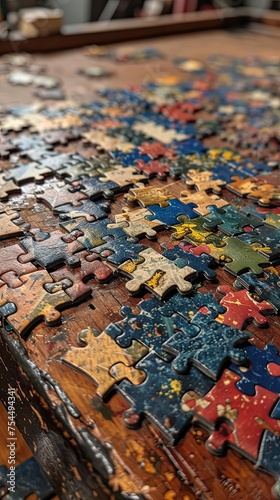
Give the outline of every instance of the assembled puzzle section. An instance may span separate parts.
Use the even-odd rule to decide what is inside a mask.
[[[123,498],[156,498],[154,469],[145,469],[145,484],[140,488],[139,462],[143,463],[150,442],[156,434],[164,452],[166,490],[161,498],[184,498],[188,493],[184,480],[178,497],[170,495],[176,447],[195,423],[210,434],[205,445],[211,454],[225,455],[229,446],[253,463],[256,469],[267,472],[276,478],[273,495],[280,499],[280,463],[279,336],[277,317],[280,308],[279,245],[280,217],[279,130],[276,125],[279,111],[275,96],[279,84],[280,66],[277,61],[226,59],[217,56],[211,59],[209,66],[190,60],[179,61],[179,67],[187,73],[185,81],[169,84],[149,83],[124,89],[106,89],[92,102],[67,102],[53,105],[7,106],[1,112],[1,127],[5,138],[1,143],[0,204],[0,310],[3,337],[26,347],[30,360],[49,383],[54,372],[58,380],[52,382],[57,398],[66,401],[68,390],[79,391],[79,381],[91,388],[73,401],[80,419],[67,414],[67,429],[79,428],[79,447],[84,431],[78,426],[82,422],[95,444],[98,457],[92,464],[93,468],[110,459],[113,465],[106,487]],[[35,84],[26,71],[7,76],[12,84]],[[115,438],[120,434],[133,440],[133,453],[129,454]],[[188,453],[185,448],[176,480],[188,473]],[[141,448],[136,428],[147,437]],[[52,80],[44,79],[41,84],[52,90]],[[264,79],[267,84],[266,93],[260,92]],[[244,496],[251,497],[243,480]]]

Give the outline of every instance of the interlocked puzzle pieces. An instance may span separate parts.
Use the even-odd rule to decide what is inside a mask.
[[[280,421],[270,416],[272,410],[278,400],[278,396],[271,392],[259,386],[256,387],[256,394],[253,396],[247,396],[237,389],[236,384],[239,380],[239,376],[227,369],[225,369],[220,379],[210,391],[202,398],[198,395],[191,393],[185,394],[182,399],[182,406],[186,411],[188,416],[189,411],[194,411],[199,419],[206,427],[212,424],[212,432],[207,442],[208,449],[214,454],[220,455],[224,453],[228,445],[237,448],[239,451],[250,459],[256,460],[258,456],[259,447],[262,435],[267,426],[273,432],[279,434],[280,426]]]
[[[190,363],[194,364],[210,378],[217,379],[226,360],[231,359],[238,363],[242,363],[246,359],[246,355],[244,351],[236,346],[249,338],[249,334],[232,327],[226,325],[220,324],[213,318],[212,313],[205,314],[197,312],[191,321],[191,325],[197,326],[200,330],[195,337],[192,333],[189,336],[187,331],[175,333],[172,337],[165,342],[163,346],[164,350],[176,357],[172,364],[174,370],[178,373],[187,373]]]
[[[126,378],[130,380],[132,384],[140,384],[144,381],[146,376],[145,372],[134,368],[133,364],[147,353],[147,349],[137,341],[132,341],[131,348],[123,349],[117,345],[111,337],[104,332],[97,335],[93,329],[89,328],[78,333],[78,340],[81,344],[85,344],[85,347],[72,347],[61,356],[62,361],[76,369],[83,372],[91,378],[97,386],[97,394],[103,396],[111,389],[116,382]]]

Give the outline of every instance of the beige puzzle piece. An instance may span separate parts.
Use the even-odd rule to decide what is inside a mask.
[[[134,149],[135,145],[126,141],[120,137],[114,137],[107,135],[106,131],[98,130],[90,130],[92,131],[86,132],[81,136],[85,139],[85,141],[98,146],[107,151],[111,151],[118,150],[128,153]]]
[[[184,278],[190,278],[196,275],[196,271],[192,268],[188,266],[180,268],[176,265],[176,261],[172,261],[157,252],[153,248],[148,248],[138,253],[139,258],[134,260],[127,261],[117,268],[132,279],[125,284],[128,291],[133,294],[138,293],[142,286],[145,286],[154,293],[157,297],[162,298],[165,293],[175,288],[179,289],[180,293],[189,293],[192,288],[192,284]]]
[[[130,347],[125,349],[121,348],[106,332],[102,332],[100,335],[96,336],[91,328],[81,331],[78,335],[78,341],[87,345],[84,347],[72,347],[61,357],[62,361],[69,365],[75,369],[84,373],[93,380],[97,387],[97,394],[102,397],[112,388],[116,381],[120,381],[126,378],[136,385],[142,383],[146,377],[145,372],[136,369],[132,366],[148,353],[148,349],[137,341],[133,340]]]
[[[206,191],[202,191],[194,192],[187,190],[181,191],[180,201],[187,204],[189,203],[193,203],[197,204],[197,207],[193,207],[193,211],[202,216],[206,215],[210,213],[208,207],[212,205],[218,207],[216,208],[221,208],[230,204],[225,200],[216,195],[209,195]]]
[[[196,187],[197,191],[206,191],[207,193],[211,191],[217,194],[221,193],[222,187],[226,184],[223,180],[219,179],[213,180],[212,178],[211,180],[212,172],[206,171],[198,171],[194,169],[190,169],[187,175],[190,179],[185,181],[188,188],[189,187]]]
[[[129,190],[129,193],[125,194],[124,197],[125,200],[130,203],[138,203],[144,207],[150,206],[151,205],[158,204],[162,207],[166,207],[169,205],[168,200],[176,198],[176,196],[170,192],[170,185],[164,188],[155,187],[149,186],[145,187],[142,183],[139,187],[136,187]]]
[[[144,236],[151,239],[156,237],[156,230],[165,227],[163,223],[156,219],[151,221],[145,218],[154,214],[145,208],[133,211],[128,210],[130,209],[123,209],[123,213],[115,215],[115,223],[108,224],[108,228],[115,229],[120,228],[124,229],[122,230],[131,237],[142,237]]]
[[[99,178],[99,182],[105,182],[112,181],[122,187],[125,187],[135,183],[143,181],[147,181],[147,177],[145,175],[139,174],[135,168],[131,167],[124,168],[120,166],[120,167],[104,172],[104,176]]]
[[[132,128],[136,131],[141,132],[152,138],[165,144],[168,144],[174,141],[180,141],[184,140],[189,137],[187,135],[178,133],[176,130],[166,129],[161,125],[156,125],[154,122],[149,121],[145,122],[140,122],[135,124]]]

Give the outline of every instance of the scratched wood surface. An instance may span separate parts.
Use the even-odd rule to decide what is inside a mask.
[[[95,284],[93,297],[75,307],[64,310],[62,314],[62,324],[57,327],[46,327],[43,322],[36,326],[20,348],[17,344],[17,338],[3,333],[1,341],[1,381],[0,394],[4,404],[8,379],[19,387],[17,405],[17,423],[26,440],[53,483],[60,498],[118,498],[117,490],[140,493],[154,500],[169,499],[194,500],[198,498],[205,499],[267,500],[272,498],[270,489],[275,480],[264,473],[257,472],[250,462],[231,449],[224,458],[211,456],[204,445],[208,433],[197,428],[191,429],[176,447],[167,447],[154,427],[145,420],[139,431],[129,430],[123,426],[121,414],[129,405],[116,393],[108,402],[102,403],[95,397],[96,389],[92,381],[59,361],[58,355],[71,345],[77,345],[77,333],[90,325],[101,331],[111,322],[121,319],[119,312],[121,304],[130,305],[135,311],[139,298],[130,297],[125,289],[126,280],[120,277],[104,285]],[[278,48],[273,37],[260,36],[243,31],[233,32],[214,31],[134,43],[135,47],[153,46],[166,53],[166,60],[134,64],[116,65],[100,63],[114,71],[114,77],[94,82],[77,74],[77,69],[93,63],[79,50],[55,54],[51,56],[34,56],[34,61],[48,65],[48,75],[59,76],[62,80],[68,98],[82,98],[85,102],[95,96],[96,89],[111,86],[119,87],[129,83],[140,83],[160,74],[170,73],[172,59],[183,54],[204,60],[209,54],[278,56]],[[28,198],[28,205],[21,213],[22,218],[43,230],[52,229],[57,221],[47,207],[41,204],[39,210],[30,210],[36,201],[32,196]],[[115,467],[116,475],[106,477],[106,472],[94,470],[95,457],[99,450],[94,447],[94,436],[111,446],[107,448]],[[0,100],[1,104],[14,103],[29,103],[33,98],[30,88],[13,88],[2,79]],[[259,347],[272,340],[280,348],[275,317],[268,317],[270,328],[262,330],[250,325],[248,329],[257,337]],[[233,283],[234,279],[221,269],[217,269],[219,283]],[[163,231],[158,234],[158,242],[142,242],[157,249],[161,243],[167,240],[167,232]],[[123,205],[122,195],[117,195],[112,207],[112,214],[120,212]],[[176,195],[184,186],[179,180],[172,187]],[[86,430],[91,437],[87,442],[81,440],[81,430]],[[217,285],[206,284],[200,290],[214,290]],[[59,148],[64,151],[71,151],[71,145]],[[150,184],[162,185],[161,181],[153,179]],[[182,74],[172,67],[172,73]],[[210,145],[216,146],[213,138]],[[143,299],[150,294],[142,294]]]

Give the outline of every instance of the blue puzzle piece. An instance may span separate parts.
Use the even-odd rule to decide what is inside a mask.
[[[90,216],[96,219],[101,219],[107,217],[107,213],[110,212],[110,205],[105,203],[96,203],[89,199],[81,202],[81,205],[75,207],[71,204],[67,204],[57,207],[53,209],[54,214],[59,214],[60,220],[68,220],[74,217],[70,214],[74,212],[77,213],[76,217],[85,217]]]
[[[236,235],[243,232],[245,226],[249,226],[255,228],[262,225],[263,223],[262,219],[256,216],[249,213],[242,212],[233,206],[229,205],[223,208],[218,208],[215,206],[211,206],[207,207],[210,212],[205,218],[204,227],[210,230],[217,228],[226,234],[231,235]]]
[[[262,439],[259,452],[258,459],[256,464],[256,468],[262,470],[268,471],[276,476],[278,479],[272,490],[275,492],[275,498],[279,498],[280,490],[280,436],[275,434],[268,430],[265,430]]]
[[[76,220],[71,220],[60,223],[60,226],[66,231],[75,237],[86,249],[91,250],[98,246],[103,245],[106,241],[105,237],[110,236],[113,238],[117,238],[128,237],[121,228],[109,228],[108,226],[112,221],[107,218],[90,222],[84,219],[80,221]],[[67,241],[67,235],[65,235],[64,240]],[[134,241],[138,241],[136,238]]]
[[[275,229],[269,226],[262,225],[264,226],[254,228],[254,230],[238,235],[239,239],[249,244],[258,243],[264,245],[258,249],[258,252],[265,256],[271,261],[275,261],[280,255],[280,229]],[[267,251],[264,250],[267,249]]]
[[[117,266],[123,263],[128,260],[133,260],[138,258],[139,253],[148,247],[144,245],[137,242],[140,241],[136,238],[130,238],[126,235],[115,239],[109,236],[105,236],[103,239],[107,242],[92,250],[96,253],[100,254],[102,258],[108,262],[113,264]],[[107,253],[109,251],[114,253],[108,255]]]
[[[177,313],[181,315],[187,319],[191,319],[195,312],[196,313],[198,309],[205,306],[212,311],[212,315],[216,315],[224,313],[226,310],[226,308],[220,305],[211,292],[205,293],[196,292],[193,296],[189,297],[183,296],[177,293],[172,296],[166,301],[162,301],[163,305],[158,308],[162,315],[171,316]]]
[[[179,222],[177,218],[180,215],[187,215],[190,219],[198,217],[198,214],[193,211],[193,207],[194,208],[198,206],[194,203],[190,203],[186,204],[175,198],[168,201],[169,206],[163,208],[156,204],[149,206],[149,211],[153,212],[153,215],[146,216],[146,219],[151,220],[151,221],[155,219],[159,220],[165,224],[166,226],[170,226],[175,225]]]
[[[133,150],[128,153],[123,152],[118,150],[112,151],[110,153],[112,157],[116,160],[124,167],[133,166],[137,160],[142,160],[146,163],[147,163],[152,159],[146,154],[141,154],[138,148],[134,148]]]
[[[237,277],[237,279],[235,283],[237,287],[241,287],[253,292],[258,296],[260,300],[265,300],[269,302],[274,308],[277,314],[280,310],[280,278],[277,274],[271,273],[264,273],[265,279],[263,280],[258,279],[255,274],[251,272],[247,272]]]
[[[208,376],[216,381],[224,364],[229,359],[237,363],[243,363],[246,359],[246,355],[245,351],[236,347],[239,344],[249,338],[249,334],[239,330],[217,322],[213,317],[212,313],[204,314],[198,312],[192,319],[191,324],[200,328],[200,331],[196,337],[191,337],[185,333],[179,332],[163,344],[163,350],[177,357],[172,364],[174,370],[178,373],[185,373],[188,371],[190,362],[195,365]]]
[[[181,437],[192,420],[192,413],[183,411],[181,407],[181,399],[184,393],[190,390],[193,390],[201,395],[205,395],[213,386],[213,382],[193,366],[187,376],[182,376],[175,373],[172,369],[171,364],[164,361],[154,353],[150,353],[135,365],[137,369],[145,370],[147,374],[145,381],[141,385],[135,386],[125,379],[116,387],[126,399],[132,404],[132,408],[123,414],[125,424],[129,427],[135,427],[139,425],[141,417],[144,415],[160,429],[171,444]]]
[[[96,177],[84,178],[78,180],[79,184],[75,183],[75,188],[80,187],[80,191],[86,194],[89,198],[94,199],[103,196],[106,198],[111,198],[114,196],[114,192],[121,190],[120,186],[116,183],[112,181],[102,182]]]
[[[233,364],[229,368],[240,376],[241,380],[237,384],[238,389],[244,393],[251,396],[255,394],[255,386],[258,385],[267,389],[272,392],[280,394],[280,377],[271,375],[268,370],[268,363],[275,363],[280,366],[280,358],[277,347],[272,344],[266,344],[264,351],[253,345],[243,348],[246,354],[250,363],[250,367],[244,371],[244,367],[239,367]]]
[[[196,326],[190,325],[187,319],[179,315],[174,314],[170,317],[165,316],[158,311],[162,302],[156,298],[152,298],[140,302],[138,306],[140,310],[140,314],[134,314],[129,306],[123,306],[120,313],[126,318],[118,322],[110,324],[105,330],[122,348],[130,347],[133,340],[137,340],[143,343],[147,348],[151,349],[166,360],[172,357],[162,350],[162,344],[171,337],[172,337],[177,330],[188,331],[189,336],[196,336],[199,330]]]
[[[32,457],[15,467],[15,486],[14,491],[11,489],[10,484],[7,483],[8,477],[7,474],[11,472],[3,465],[0,466],[0,489],[8,488],[8,494],[3,497],[9,500],[24,500],[31,495],[36,495],[37,500],[46,500],[53,497],[55,494],[50,483],[40,468],[35,459]],[[12,477],[8,478],[12,479]]]
[[[207,149],[200,141],[199,141],[195,139],[187,139],[179,142],[175,140],[172,144],[172,146],[178,154],[186,155],[196,153],[202,153],[208,150]]]
[[[199,256],[193,254],[189,251],[185,250],[183,246],[176,245],[171,249],[165,250],[163,253],[164,256],[171,260],[180,259],[182,262],[182,266],[180,266],[179,261],[176,262],[178,267],[183,267],[187,265],[195,269],[198,275],[202,274],[208,279],[214,279],[216,275],[215,271],[209,267],[214,261],[213,257],[208,254],[203,254]]]

